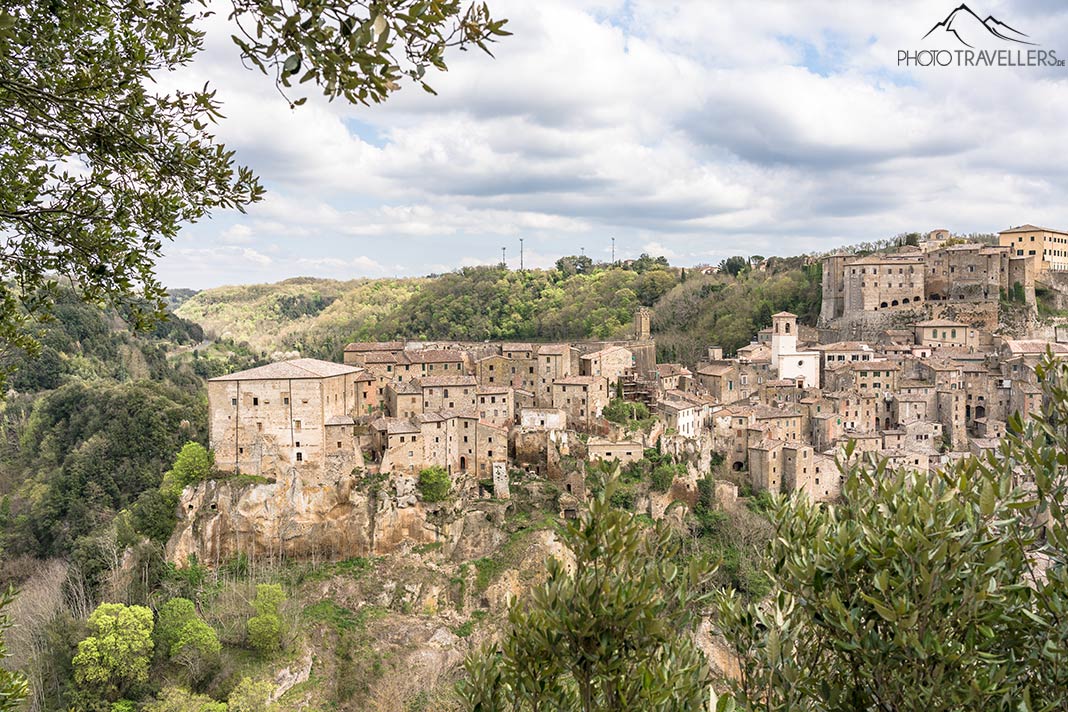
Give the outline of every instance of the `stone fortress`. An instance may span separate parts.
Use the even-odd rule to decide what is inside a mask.
[[[250,489],[204,484],[184,496],[179,526],[169,552],[176,559],[196,550],[206,560],[249,549],[308,553],[310,547],[353,556],[456,535],[431,519],[441,506],[420,502],[415,484],[424,469],[440,466],[464,501],[505,501],[514,476],[539,478],[558,487],[561,515],[573,513],[585,497],[585,461],[638,461],[653,446],[685,463],[689,474],[648,507],[654,517],[675,499],[693,504],[697,479],[722,461],[718,497],[727,502],[742,490],[805,493],[819,501],[837,498],[842,481],[835,462],[848,442],[897,466],[926,470],[996,447],[1010,415],[1038,410],[1042,395],[1034,368],[1048,350],[1065,355],[1068,347],[1055,338],[1015,338],[1002,327],[1003,305],[1034,316],[1037,284],[1050,286],[1068,267],[1068,233],[1027,225],[1000,233],[998,245],[963,241],[942,230],[932,231],[916,245],[874,255],[832,254],[823,258],[822,310],[816,327],[801,325],[791,312],[774,314],[771,325],[731,358],[709,346],[707,360],[693,366],[657,362],[650,310],[638,310],[631,339],[566,343],[377,342],[348,344],[342,364],[310,359],[284,361],[213,379],[208,384],[210,440],[219,469],[265,480]],[[603,410],[616,397],[646,404],[654,417],[644,428],[626,428],[604,419]]]

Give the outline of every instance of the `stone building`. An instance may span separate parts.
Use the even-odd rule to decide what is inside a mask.
[[[797,315],[787,312],[781,312],[772,316],[771,367],[777,374],[779,379],[803,379],[805,386],[820,388],[820,354],[815,351],[799,351],[797,347]]]
[[[1027,224],[999,232],[999,244],[1012,250],[1016,256],[1031,258],[1035,276],[1041,278],[1051,271],[1061,271],[1068,270],[1068,233],[1058,230],[1040,227],[1030,224]]]
[[[207,386],[209,403],[209,444],[215,453],[216,463],[220,470],[251,474],[280,474],[292,466],[309,475],[323,475],[332,461],[342,461],[350,467],[358,457],[353,439],[353,413],[361,413],[365,408],[364,394],[369,390],[363,369],[314,359],[294,359],[210,379]]]
[[[603,377],[607,379],[610,385],[614,384],[627,372],[634,368],[635,360],[631,351],[621,346],[614,345],[589,353],[583,354],[580,358],[580,375],[585,376]]]
[[[591,462],[599,460],[608,462],[617,460],[623,465],[641,460],[644,455],[644,450],[641,442],[633,441],[613,441],[607,438],[591,437],[587,443],[588,458]]]
[[[551,385],[552,407],[564,410],[567,414],[569,423],[573,428],[588,429],[600,415],[609,401],[608,381],[605,377],[583,376],[570,376],[556,379]]]
[[[569,344],[547,344],[538,348],[536,372],[538,380],[535,391],[536,403],[539,407],[555,407],[553,403],[553,383],[560,379],[570,377],[573,373],[573,362],[574,350]]]
[[[476,389],[477,404],[480,420],[501,427],[508,427],[515,421],[515,408],[512,388],[503,387],[481,386]]]

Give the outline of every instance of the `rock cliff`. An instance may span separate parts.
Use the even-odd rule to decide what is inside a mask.
[[[382,482],[371,482],[359,475],[341,476],[331,482],[307,481],[293,469],[272,483],[253,483],[237,478],[204,481],[186,489],[179,504],[179,520],[167,547],[168,560],[184,564],[192,554],[202,563],[215,566],[238,554],[261,559],[312,558],[338,560],[350,557],[387,554],[403,546],[440,543],[447,554],[467,558],[498,546],[502,535],[496,525],[503,521],[505,503],[476,500],[468,505],[462,498],[444,505],[427,505],[416,498],[414,479],[402,475]]]

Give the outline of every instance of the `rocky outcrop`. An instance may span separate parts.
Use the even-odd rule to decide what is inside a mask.
[[[249,483],[236,478],[204,481],[186,489],[179,505],[179,520],[167,548],[168,559],[181,565],[193,554],[200,563],[215,566],[241,553],[258,559],[309,558],[336,560],[357,556],[382,555],[406,546],[440,542],[449,551],[455,549],[466,557],[495,548],[500,542],[499,524],[505,504],[474,501],[474,510],[462,508],[462,502],[428,505],[417,498],[412,478],[400,476],[371,487],[356,475],[340,477],[331,482],[306,481],[293,469],[273,483]]]

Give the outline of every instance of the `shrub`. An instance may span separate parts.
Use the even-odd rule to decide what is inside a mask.
[[[433,466],[420,471],[417,487],[423,500],[430,503],[443,501],[447,498],[451,490],[452,483],[449,474],[441,466]]]
[[[241,680],[228,697],[228,712],[266,712],[270,705],[270,698],[274,690],[273,684],[268,681],[257,681],[247,677]]]

